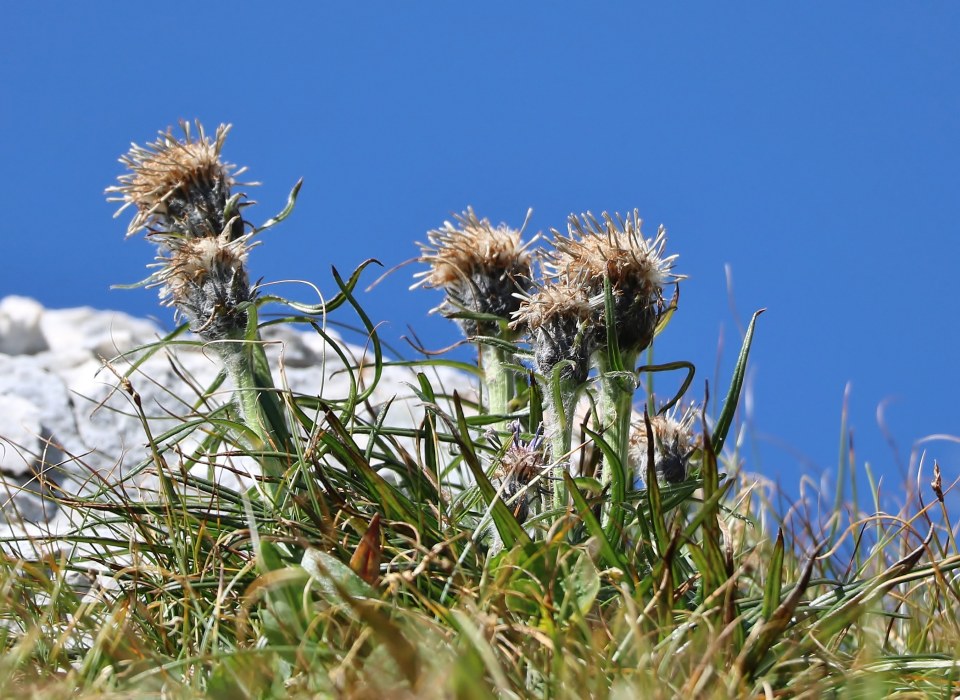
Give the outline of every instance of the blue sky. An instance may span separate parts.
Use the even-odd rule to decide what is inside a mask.
[[[225,158],[249,167],[259,205],[249,217],[260,222],[278,210],[296,179],[306,179],[297,211],[252,254],[252,275],[266,280],[307,279],[331,291],[330,265],[347,273],[368,256],[390,266],[414,255],[424,232],[471,204],[481,216],[518,225],[532,206],[531,231],[561,227],[570,212],[640,209],[650,235],[663,222],[684,281],[680,311],[657,347],[657,360],[689,359],[698,365],[697,395],[708,378],[715,395],[724,392],[743,324],[757,307],[769,308],[759,323],[751,374],[752,438],[747,467],[778,477],[794,491],[800,476],[836,468],[843,389],[851,381],[850,414],[859,459],[886,476],[886,494],[897,497],[911,446],[928,434],[960,434],[958,340],[960,181],[960,5],[943,3],[854,3],[752,4],[735,13],[714,3],[482,3],[290,3],[268,11],[249,3],[16,4],[7,8],[0,32],[0,172],[6,253],[0,260],[0,294],[27,294],[50,306],[91,305],[172,320],[151,290],[110,291],[110,285],[140,280],[153,251],[143,240],[124,240],[126,219],[115,220],[101,192],[120,172],[117,156],[182,118],[234,125]],[[363,298],[366,309],[394,340],[410,325],[429,346],[440,347],[458,339],[455,327],[425,313],[440,300],[432,292],[406,292],[414,268],[404,268]],[[960,471],[960,449],[946,441],[928,442],[928,470],[938,458],[948,480]],[[876,409],[884,401],[899,460],[877,426]],[[725,268],[733,271],[736,313],[730,309]],[[288,294],[310,299],[305,287],[288,286]]]

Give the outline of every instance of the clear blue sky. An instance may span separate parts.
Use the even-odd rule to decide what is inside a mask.
[[[904,461],[915,440],[932,433],[960,433],[958,344],[960,179],[960,5],[952,3],[754,3],[734,12],[715,3],[523,3],[284,3],[269,11],[250,3],[15,3],[6,8],[0,30],[0,179],[5,251],[0,261],[0,294],[26,294],[50,306],[91,305],[172,320],[152,291],[110,291],[111,284],[140,280],[153,252],[143,240],[124,240],[125,219],[115,221],[102,193],[120,171],[117,156],[181,118],[233,123],[226,159],[249,166],[259,206],[250,217],[259,222],[278,210],[295,179],[306,178],[298,211],[252,254],[253,277],[311,280],[331,292],[330,265],[346,272],[371,255],[391,266],[415,254],[414,240],[469,204],[481,215],[519,225],[530,206],[533,231],[563,226],[569,212],[640,209],[650,235],[663,222],[685,281],[680,311],[657,348],[658,360],[689,359],[698,364],[697,395],[708,378],[716,394],[725,390],[742,323],[755,308],[768,307],[759,324],[751,375],[754,436],[748,466],[792,483],[836,466],[843,387],[852,381],[851,416],[859,457],[887,476],[887,495],[901,493],[898,463],[876,425],[876,405],[893,397],[886,415]],[[432,292],[406,292],[413,269],[405,268],[362,299],[393,339],[412,325],[429,346],[440,347],[458,338],[454,327],[425,313],[439,301]],[[960,449],[945,442],[932,442],[927,460],[939,459],[949,479],[960,472]],[[732,266],[738,316],[728,306],[724,266]],[[725,339],[719,386],[714,381],[720,329]]]

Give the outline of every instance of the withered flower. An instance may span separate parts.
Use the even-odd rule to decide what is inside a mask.
[[[586,381],[590,368],[590,357],[595,349],[602,329],[596,322],[598,308],[602,309],[603,296],[588,296],[588,288],[581,284],[563,279],[544,285],[532,293],[521,298],[519,307],[513,316],[512,327],[527,330],[538,370],[548,379],[559,364],[561,378],[570,380],[578,386]]]
[[[161,284],[161,298],[165,304],[174,306],[190,323],[192,330],[205,340],[210,341],[238,337],[246,329],[247,315],[244,304],[254,298],[246,268],[246,260],[249,249],[249,235],[231,240],[225,234],[217,237],[187,239],[168,257],[161,258],[161,269],[155,276],[155,284]]]
[[[470,207],[463,214],[455,216],[456,224],[445,222],[443,227],[427,232],[428,244],[419,243],[421,250],[420,261],[429,264],[428,269],[415,275],[420,279],[412,287],[438,288],[445,292],[447,298],[435,309],[446,316],[461,314],[473,314],[508,318],[519,308],[519,301],[513,294],[530,288],[532,255],[528,250],[530,243],[521,243],[521,230],[515,230],[504,224],[494,227],[487,218],[479,219]],[[471,318],[456,318],[466,335],[493,334],[496,329],[495,322],[481,321]]]
[[[699,446],[699,437],[693,434],[693,425],[698,412],[695,406],[690,406],[678,417],[676,410],[667,414],[651,416],[650,422],[654,440],[654,465],[658,480],[667,483],[677,483],[683,481],[686,477],[689,459]],[[641,480],[645,478],[649,457],[648,438],[645,423],[642,418],[633,424],[629,439],[629,459]]]
[[[510,427],[513,433],[512,442],[504,453],[493,479],[502,485],[502,498],[510,507],[519,522],[524,523],[529,516],[531,502],[541,490],[535,486],[531,486],[532,482],[541,475],[546,462],[543,440],[543,425],[541,424],[532,439],[528,442],[521,439],[521,427],[519,422],[513,422]]]
[[[614,302],[615,325],[619,345],[624,350],[639,352],[646,348],[652,340],[655,328],[663,308],[663,286],[680,278],[671,271],[677,255],[665,256],[666,230],[661,226],[656,237],[647,240],[641,232],[642,223],[637,210],[624,218],[604,212],[599,220],[589,213],[569,217],[567,236],[553,230],[555,250],[548,259],[547,269],[555,279],[582,280],[591,295],[604,295],[604,278],[609,278]]]
[[[181,122],[185,139],[176,139],[169,128],[153,143],[146,146],[134,145],[121,160],[130,171],[119,177],[119,184],[106,190],[123,203],[120,211],[131,205],[137,210],[128,228],[128,235],[145,229],[149,238],[159,243],[158,269],[147,279],[147,286],[161,286],[161,299],[189,321],[192,330],[207,341],[241,338],[246,326],[247,316],[245,303],[254,298],[246,268],[250,234],[244,234],[244,222],[239,214],[240,196],[231,197],[230,189],[235,184],[234,175],[243,171],[221,161],[221,151],[230,126],[220,125],[213,140],[207,137],[201,124],[196,122],[197,137],[192,136],[188,123]]]
[[[130,171],[118,178],[119,184],[106,190],[114,195],[110,200],[123,202],[117,216],[131,204],[137,210],[128,228],[128,236],[145,229],[149,236],[160,239],[167,246],[176,247],[178,239],[213,237],[226,233],[231,240],[242,236],[244,226],[236,201],[231,202],[231,187],[236,183],[234,177],[244,171],[221,161],[221,151],[230,126],[220,124],[212,141],[207,137],[201,124],[196,122],[197,136],[192,136],[188,122],[182,121],[183,140],[176,138],[170,129],[161,133],[156,141],[145,146],[132,144],[129,152],[119,159]]]

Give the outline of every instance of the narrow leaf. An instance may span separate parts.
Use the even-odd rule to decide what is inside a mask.
[[[712,437],[714,445],[714,449],[717,454],[721,453],[725,440],[733,420],[737,407],[746,371],[746,367],[750,349],[752,344],[756,321],[765,310],[761,309],[754,314],[748,327],[734,371],[733,377]]]

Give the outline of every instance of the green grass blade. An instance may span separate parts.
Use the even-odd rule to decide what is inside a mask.
[[[747,362],[753,339],[756,321],[766,309],[761,309],[754,313],[744,338],[742,346],[734,371],[733,377],[712,437],[714,448],[717,454],[721,453],[726,438],[736,412],[745,375]]]
[[[595,516],[591,507],[577,486],[574,480],[567,472],[562,475],[568,492],[571,496],[578,513],[591,536],[595,538],[600,545],[600,553],[609,566],[613,566],[623,571],[625,575],[624,579],[632,590],[636,583],[633,573],[621,551],[613,545],[606,535],[600,523]]]
[[[766,570],[767,580],[764,589],[764,596],[762,608],[762,616],[764,620],[770,620],[780,601],[783,578],[784,550],[784,539],[782,529],[778,529],[778,534],[771,557],[769,566]]]
[[[481,465],[473,444],[469,437],[469,431],[458,392],[454,392],[453,401],[456,413],[456,425],[444,414],[438,410],[437,414],[447,423],[455,442],[460,449],[464,462],[468,467],[475,480],[486,505],[491,508],[491,515],[505,548],[510,549],[518,543],[527,544],[531,542],[530,537],[502,499],[497,496],[496,490],[488,478]]]

